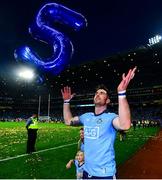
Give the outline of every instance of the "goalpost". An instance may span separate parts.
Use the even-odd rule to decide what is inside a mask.
[[[50,98],[51,98],[49,93],[48,98],[48,103],[47,112],[47,116],[41,116],[43,117],[40,116],[41,104],[41,97],[39,94],[38,105],[38,117],[43,120],[43,119],[50,120]]]

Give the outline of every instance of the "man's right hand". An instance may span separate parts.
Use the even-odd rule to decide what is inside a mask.
[[[67,87],[65,87],[62,89],[61,90],[62,96],[64,101],[70,100],[69,101],[74,97],[75,93],[71,94],[71,87],[65,86]]]

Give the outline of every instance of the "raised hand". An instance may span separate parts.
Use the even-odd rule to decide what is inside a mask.
[[[67,87],[65,87],[62,89],[61,90],[62,96],[64,101],[69,100],[69,101],[74,97],[75,93],[71,94],[71,87],[65,86]]]
[[[119,85],[117,89],[119,91],[117,92],[122,91],[123,91],[127,89],[127,87],[129,84],[130,80],[134,78],[135,72],[137,68],[138,67],[134,67],[134,68],[129,70],[126,76],[125,73],[123,73],[122,78],[122,80]]]

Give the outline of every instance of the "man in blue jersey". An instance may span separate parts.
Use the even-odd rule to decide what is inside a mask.
[[[78,142],[78,151],[80,151],[84,152],[84,129],[82,128],[81,127],[79,132],[80,134],[80,138]]]
[[[116,172],[116,168],[114,148],[114,143],[116,135],[116,130],[128,130],[131,125],[131,117],[129,105],[126,98],[126,90],[129,83],[134,76],[135,75],[136,67],[128,71],[127,75],[123,74],[122,79],[117,89],[118,93],[118,115],[114,113],[107,112],[107,106],[110,102],[108,90],[105,86],[101,86],[97,88],[94,98],[95,110],[94,112],[86,113],[80,116],[73,117],[70,108],[70,101],[73,97],[75,95],[71,93],[71,87],[65,87],[61,91],[64,102],[63,109],[64,120],[67,125],[71,125],[84,124],[84,143],[85,165],[85,169],[83,173],[83,179],[111,179],[115,176]]]

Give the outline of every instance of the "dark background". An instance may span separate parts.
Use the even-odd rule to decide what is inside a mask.
[[[129,50],[137,46],[148,43],[148,39],[154,35],[162,33],[162,2],[157,0],[142,0],[131,1],[127,0],[123,1],[117,0],[92,0],[75,0],[65,1],[61,0],[49,1],[35,1],[31,0],[25,1],[16,0],[14,1],[6,0],[1,2],[0,9],[0,37],[1,41],[0,50],[0,62],[4,64],[8,64],[15,61],[13,54],[14,49],[22,45],[29,45],[43,56],[50,56],[50,47],[46,46],[39,42],[35,42],[28,32],[28,28],[40,8],[45,4],[51,2],[59,3],[84,15],[88,22],[88,27],[80,32],[75,32],[67,31],[62,33],[67,34],[73,43],[75,50],[74,55],[69,64],[78,64],[82,62],[95,60],[99,58],[103,58],[118,52]]]

